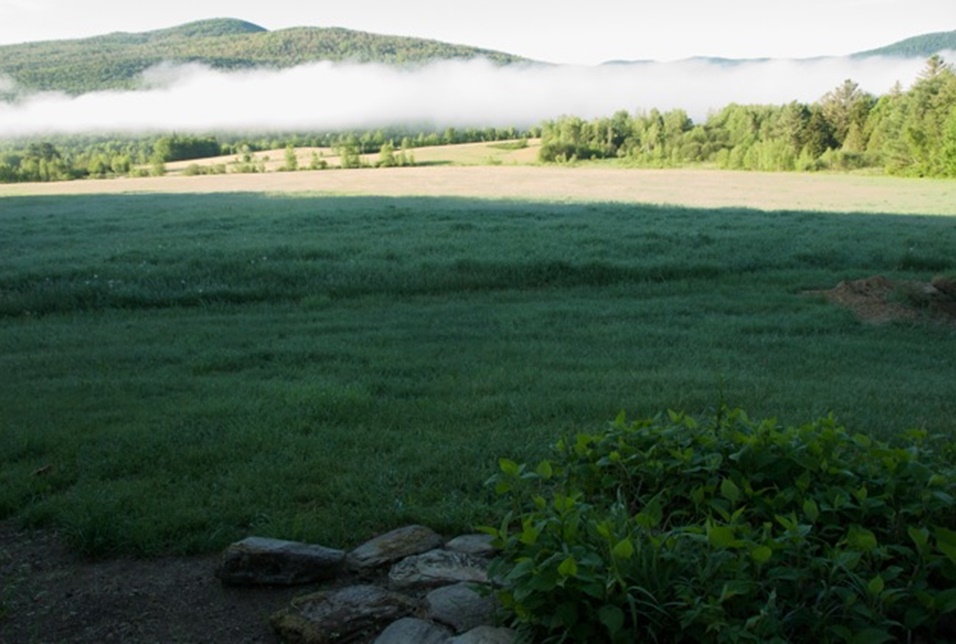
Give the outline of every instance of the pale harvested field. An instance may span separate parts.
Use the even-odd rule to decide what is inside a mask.
[[[818,211],[956,215],[956,181],[903,179],[871,176],[780,173],[757,173],[694,169],[668,170],[643,170],[597,167],[563,167],[520,165],[493,166],[437,166],[379,169],[303,171],[289,173],[233,174],[205,176],[94,180],[41,184],[0,184],[0,196],[129,193],[206,193],[231,192],[294,193],[377,196],[448,196],[480,198],[667,204],[706,208],[743,207],[770,210],[814,210]]]
[[[540,145],[540,139],[532,139],[527,147],[514,150],[504,149],[495,146],[510,141],[468,143],[462,144],[418,147],[409,150],[417,164],[428,165],[459,165],[530,164],[536,162]],[[240,155],[225,155],[221,156],[192,160],[171,162],[166,164],[167,175],[179,175],[190,165],[207,166],[224,165],[229,173],[240,163]],[[301,147],[295,149],[298,167],[306,170],[310,165],[314,154],[327,163],[330,168],[340,167],[341,160],[331,147]],[[285,163],[286,150],[282,148],[251,153],[251,163],[262,164],[267,172],[277,172]],[[378,163],[380,154],[361,154],[362,163],[373,166]]]

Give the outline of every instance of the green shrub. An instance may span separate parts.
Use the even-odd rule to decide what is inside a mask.
[[[937,641],[951,637],[956,605],[956,542],[954,500],[956,473],[943,454],[933,450],[924,431],[907,431],[904,446],[891,446],[848,431],[829,417],[798,427],[782,427],[774,420],[754,422],[742,411],[723,408],[706,424],[678,412],[628,423],[622,415],[604,431],[557,442],[554,457],[532,468],[504,458],[489,484],[513,505],[498,528],[486,528],[502,551],[491,572],[500,583],[499,597],[523,633],[537,641],[769,641],[880,642],[916,638]]]

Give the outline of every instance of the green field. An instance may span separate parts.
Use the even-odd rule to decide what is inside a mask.
[[[601,426],[621,410],[645,416],[670,408],[703,413],[723,402],[794,424],[832,412],[852,430],[887,438],[914,426],[951,439],[956,422],[956,329],[929,323],[870,325],[806,292],[873,275],[924,280],[956,269],[956,217],[848,214],[433,198],[328,197],[250,194],[8,197],[0,202],[0,516],[58,530],[87,555],[207,552],[251,533],[349,547],[387,528],[418,521],[450,534],[495,516],[483,484],[501,456],[532,461],[561,435]]]

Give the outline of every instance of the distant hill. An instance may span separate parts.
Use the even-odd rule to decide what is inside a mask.
[[[887,56],[892,57],[922,57],[926,58],[943,51],[956,51],[956,30],[947,32],[940,32],[922,35],[906,39],[884,47],[857,53],[853,57]]]
[[[880,56],[904,58],[928,58],[935,54],[945,51],[956,51],[956,31],[927,34],[906,39],[890,45],[876,49],[851,54],[850,58],[863,58]],[[769,58],[733,59],[717,57],[691,57],[686,61],[702,61],[721,66],[733,66],[746,63],[763,62]],[[647,60],[614,60],[603,63],[607,65],[641,65],[655,62]],[[811,60],[817,60],[823,57],[815,57]]]
[[[0,100],[12,98],[16,93],[42,90],[61,91],[75,95],[91,91],[135,88],[143,71],[162,62],[181,63],[199,62],[216,69],[229,70],[263,67],[278,69],[319,61],[352,61],[361,63],[414,64],[443,59],[472,59],[480,57],[502,64],[531,61],[507,53],[425,39],[375,34],[340,28],[301,27],[270,31],[258,25],[237,19],[223,18],[193,22],[175,27],[139,33],[118,32],[84,39],[50,41],[0,46]],[[928,57],[940,51],[956,49],[956,31],[920,35],[879,49],[856,53],[854,57],[885,56],[908,57]],[[719,58],[693,58],[726,66],[767,59],[742,60]],[[611,61],[605,64],[625,65],[646,64],[654,61]],[[9,88],[6,79],[13,80],[14,90]]]
[[[525,60],[505,53],[425,39],[374,34],[340,28],[304,27],[270,31],[251,23],[234,19],[211,19],[144,33],[115,33],[83,39],[50,41],[0,46],[0,77],[11,77],[19,90],[54,90],[77,94],[98,90],[134,88],[140,73],[161,62],[185,63],[200,62],[217,69],[239,69],[255,67],[285,68],[321,60],[367,62],[394,64],[419,63],[440,59],[470,59],[483,57],[502,65]]]

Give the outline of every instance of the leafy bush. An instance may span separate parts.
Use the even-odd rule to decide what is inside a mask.
[[[513,505],[499,527],[489,528],[502,552],[491,570],[501,586],[497,594],[523,632],[537,641],[785,641],[882,642],[915,637],[937,641],[952,638],[956,606],[956,544],[954,496],[956,475],[945,454],[933,450],[924,431],[907,431],[904,446],[892,446],[846,430],[830,417],[798,427],[781,427],[775,420],[753,421],[742,411],[723,408],[705,424],[679,412],[628,423],[622,415],[604,431],[557,442],[554,457],[532,468],[501,458],[500,471],[489,483]]]

